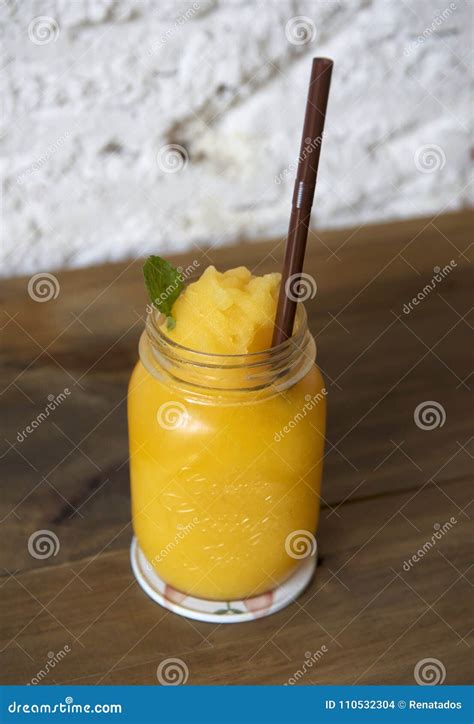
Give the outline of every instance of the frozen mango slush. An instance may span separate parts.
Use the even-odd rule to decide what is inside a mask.
[[[130,380],[128,405],[133,526],[140,547],[151,566],[166,584],[193,597],[223,601],[249,598],[275,589],[301,564],[300,556],[292,554],[288,542],[297,531],[315,533],[318,521],[325,426],[325,391],[323,379],[314,361],[314,341],[307,330],[304,312],[296,318],[300,327],[298,344],[270,349],[281,274],[253,275],[244,266],[221,273],[210,265],[197,281],[187,284],[175,300],[167,322],[151,314],[140,345],[140,358]]]

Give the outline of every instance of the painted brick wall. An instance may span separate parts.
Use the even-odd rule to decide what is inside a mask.
[[[189,249],[195,244],[223,244],[245,235],[252,238],[285,233],[311,59],[316,54],[333,57],[335,68],[313,223],[322,228],[438,212],[466,206],[469,155],[468,68],[473,4],[464,0],[436,3],[429,0],[200,0],[184,2],[136,0],[3,0],[0,6],[4,40],[0,74],[4,101],[2,151],[4,189],[1,257],[3,274],[45,271],[158,252]]]

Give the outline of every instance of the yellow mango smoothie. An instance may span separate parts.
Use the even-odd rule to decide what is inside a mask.
[[[180,289],[169,310],[151,308],[140,344],[140,358],[130,379],[128,408],[133,529],[140,549],[149,566],[169,590],[174,591],[175,600],[187,596],[219,602],[240,601],[267,594],[283,584],[303,562],[298,543],[304,535],[311,545],[318,523],[326,409],[326,387],[315,361],[316,345],[307,328],[304,306],[299,304],[292,338],[275,347],[270,347],[281,274],[253,275],[245,266],[221,272],[210,265],[197,280]]]

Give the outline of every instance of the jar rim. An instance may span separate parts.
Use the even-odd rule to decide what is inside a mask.
[[[307,315],[302,303],[297,308],[295,335],[274,347],[256,352],[240,354],[222,354],[201,352],[185,346],[172,340],[161,327],[164,318],[156,309],[149,312],[146,322],[146,328],[141,338],[139,348],[141,361],[150,373],[168,384],[177,385],[195,395],[205,396],[209,390],[219,391],[220,395],[230,396],[244,393],[273,394],[277,391],[288,387],[303,376],[315,362],[316,354],[316,344],[307,327]]]
[[[168,350],[168,354],[174,352],[173,356],[181,358],[198,366],[215,367],[227,367],[252,366],[267,363],[269,359],[283,357],[297,349],[301,349],[304,345],[305,338],[308,332],[307,325],[307,311],[301,302],[297,307],[295,325],[297,330],[291,337],[275,346],[254,352],[225,354],[219,353],[206,352],[192,348],[175,341],[164,332],[162,328],[164,320],[164,315],[154,308],[147,312],[146,329],[148,337],[163,350]]]

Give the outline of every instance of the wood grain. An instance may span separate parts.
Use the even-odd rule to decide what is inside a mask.
[[[189,668],[189,683],[284,683],[303,667],[306,655],[326,646],[328,651],[300,678],[298,683],[413,683],[413,668],[421,658],[436,657],[446,668],[446,684],[467,683],[471,675],[470,527],[472,478],[471,398],[470,394],[472,307],[470,215],[465,213],[311,235],[306,269],[317,281],[317,295],[307,306],[329,392],[328,442],[323,491],[324,504],[319,539],[322,556],[315,581],[296,604],[271,617],[254,623],[226,626],[200,625],[172,615],[149,601],[134,582],[127,559],[130,536],[125,400],[128,377],[136,357],[145,304],[139,261],[57,273],[59,297],[43,304],[30,299],[25,278],[6,280],[1,287],[3,442],[0,452],[2,468],[2,658],[4,683],[27,683],[45,664],[49,653],[72,648],[43,683],[156,683],[156,667],[164,657],[180,656]],[[284,239],[217,249],[196,249],[184,257],[172,256],[176,263],[214,263],[222,269],[244,263],[259,274],[279,267]],[[42,561],[28,554],[28,537],[39,528],[53,530],[61,543],[58,554]],[[446,422],[435,430],[421,430],[414,422],[414,409],[423,401],[437,401],[445,410]],[[67,389],[71,394],[38,428],[19,443],[18,436],[44,408],[50,396]],[[408,572],[402,565],[452,516],[457,524]],[[455,267],[406,315],[403,308],[432,280],[434,267],[443,267],[454,259]]]

